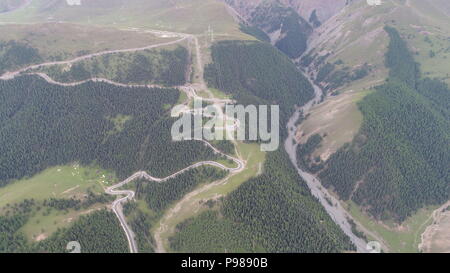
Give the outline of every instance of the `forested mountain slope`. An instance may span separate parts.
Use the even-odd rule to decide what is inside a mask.
[[[36,76],[23,76],[13,80],[0,82],[0,151],[2,155],[0,159],[0,180],[2,184],[13,180],[31,176],[51,166],[62,165],[77,161],[84,165],[97,164],[103,168],[114,171],[119,178],[124,178],[139,170],[147,170],[155,176],[166,176],[197,161],[215,158],[212,151],[199,142],[172,142],[170,131],[171,126],[174,121],[168,114],[167,106],[176,105],[180,91],[172,89],[125,88],[101,83],[88,83],[73,87],[63,87],[50,84]]]
[[[393,218],[401,222],[418,209],[431,204],[438,205],[449,199],[450,163],[450,124],[448,107],[450,100],[450,89],[444,83],[430,79],[420,79],[418,66],[415,62],[406,44],[395,29],[386,27],[391,40],[386,57],[386,64],[391,72],[387,83],[377,88],[376,92],[366,97],[359,105],[360,109],[364,116],[363,126],[353,142],[343,148],[324,163],[324,168],[319,174],[325,186],[332,187],[345,200],[351,199],[378,218],[385,219]]]
[[[262,174],[249,180],[217,204],[212,212],[206,212],[179,225],[177,234],[170,239],[172,248],[176,251],[215,252],[231,251],[258,252],[341,252],[355,249],[349,239],[334,223],[322,207],[311,195],[306,185],[299,177],[291,164],[285,151],[280,147],[277,151],[268,154]],[[292,113],[295,105],[302,105],[313,97],[313,87],[287,58],[268,45],[258,42],[229,41],[218,43],[212,47],[213,60],[206,72],[209,83],[231,95],[243,103],[255,102],[273,104],[280,104],[283,115],[280,119],[280,132],[283,140],[286,136],[285,127],[287,120]],[[236,58],[225,58],[225,56],[239,56]]]
[[[307,80],[296,68],[291,60],[268,44],[259,42],[231,41],[216,42],[212,47],[212,56],[213,62],[206,67],[205,72],[205,77],[209,85],[230,94],[240,102],[246,104],[275,104],[280,105],[281,110],[285,115],[281,120],[285,122],[287,115],[293,111],[295,105],[302,105],[312,99],[314,92],[311,86]],[[236,56],[231,59],[230,56]]]

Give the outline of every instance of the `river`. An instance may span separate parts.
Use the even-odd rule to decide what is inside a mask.
[[[300,113],[307,114],[311,108],[311,107],[320,102],[323,92],[321,88],[316,85],[307,73],[303,73],[308,79],[314,88],[315,96],[312,100],[295,112],[291,117],[287,125],[288,137],[285,142],[285,149],[289,156],[292,163],[311,191],[312,195],[315,196],[325,209],[332,219],[350,239],[356,247],[358,252],[368,252],[367,247],[367,243],[362,239],[356,236],[352,231],[352,229],[347,217],[350,217],[346,210],[342,206],[337,198],[330,194],[328,192],[321,184],[318,178],[311,174],[306,172],[298,167],[296,154],[296,150],[298,145],[295,140],[296,130],[296,123],[300,117]]]

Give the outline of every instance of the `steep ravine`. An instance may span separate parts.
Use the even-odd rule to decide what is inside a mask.
[[[348,0],[331,0],[332,6],[330,0],[298,1],[284,0],[277,3],[258,0],[222,0],[232,7],[234,11],[240,14],[240,17],[245,18],[245,23],[250,23],[267,33],[271,38],[272,44],[285,53],[294,60],[299,58],[299,56],[308,51],[308,37],[310,37],[313,31],[312,26],[308,24],[310,13],[316,10],[319,20],[325,21],[337,13],[348,4]],[[309,102],[294,113],[287,124],[288,133],[288,137],[285,142],[285,149],[289,156],[298,173],[306,183],[312,193],[322,205],[333,220],[351,240],[356,247],[358,252],[369,252],[367,249],[367,243],[352,232],[352,228],[349,222],[350,216],[340,203],[338,199],[329,193],[315,176],[306,172],[298,167],[296,151],[298,145],[295,139],[296,131],[296,123],[300,117],[300,113],[308,113],[311,107],[321,101],[323,90],[314,83],[314,79],[306,73],[303,73],[308,79],[314,88],[315,92],[315,97]],[[280,37],[285,37],[282,39],[289,39],[289,47],[283,48],[279,46]],[[294,12],[301,16],[296,17],[289,15]],[[291,49],[293,45],[297,45],[298,50]],[[286,30],[286,22],[290,22],[288,30]],[[283,28],[286,32],[280,36]]]
[[[296,123],[300,117],[300,113],[307,113],[314,104],[319,103],[323,92],[313,81],[307,73],[303,73],[308,79],[313,86],[315,91],[315,98],[295,112],[290,119],[287,125],[288,137],[285,142],[285,149],[289,156],[292,163],[313,194],[322,205],[333,220],[351,240],[356,247],[358,252],[368,252],[367,247],[367,243],[362,239],[356,236],[352,231],[351,225],[347,219],[352,217],[347,212],[341,205],[338,199],[329,193],[321,184],[317,177],[307,172],[298,167],[296,151],[298,144],[295,139],[296,131]]]

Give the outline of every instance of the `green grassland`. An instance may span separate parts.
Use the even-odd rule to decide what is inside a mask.
[[[89,214],[94,211],[101,209],[106,206],[102,204],[96,204],[85,210],[75,210],[71,209],[66,211],[61,211],[53,210],[47,211],[44,209],[38,211],[34,211],[30,217],[27,222],[19,231],[22,231],[29,240],[34,241],[40,241],[47,238],[59,229],[68,227],[80,217],[80,216]]]
[[[104,188],[116,181],[114,174],[95,167],[83,167],[75,163],[71,165],[52,167],[30,178],[25,178],[8,185],[4,187],[0,188],[0,214],[4,214],[9,206],[23,201],[32,199],[38,202],[42,202],[51,198],[64,199],[82,199],[89,192],[100,194],[104,193]],[[81,215],[90,213],[91,211],[105,207],[101,204],[94,204],[88,208],[79,210],[70,209],[64,210],[57,210],[39,206],[34,207],[30,216],[26,224],[20,229],[26,236],[30,240],[36,241],[45,239],[59,228],[67,227]]]
[[[328,98],[325,102],[317,105],[312,108],[308,117],[298,128],[298,141],[303,144],[313,135],[318,134],[325,136],[319,148],[314,152],[313,157],[319,156],[325,161],[329,156],[335,152],[346,143],[351,142],[360,129],[363,119],[362,115],[358,108],[357,103],[372,91],[368,91],[352,92],[348,91],[337,96]]]
[[[391,252],[417,252],[421,234],[432,221],[430,215],[437,206],[448,200],[445,189],[438,189],[446,187],[448,163],[448,117],[446,101],[448,101],[448,87],[443,83],[429,79],[421,79],[417,77],[420,71],[415,65],[415,61],[406,43],[394,28],[386,27],[385,29],[391,40],[386,58],[386,64],[390,69],[389,80],[367,96],[358,104],[364,116],[363,126],[351,145],[344,148],[333,155],[319,174],[323,185],[336,191],[343,200],[352,200],[348,208],[357,220],[370,231],[377,233]],[[421,136],[423,132],[434,132],[429,135]],[[411,129],[413,134],[403,132]],[[433,99],[438,102],[432,105]]]
[[[450,68],[450,42],[448,38],[450,34],[449,16],[450,3],[442,0],[437,6],[436,1],[422,0],[385,0],[382,5],[374,7],[368,7],[364,1],[350,5],[333,21],[326,23],[321,36],[327,38],[319,39],[311,55],[317,54],[321,56],[330,53],[323,62],[334,63],[338,61],[342,62],[339,68],[353,68],[368,63],[371,67],[370,75],[357,83],[366,87],[372,86],[374,81],[386,79],[386,69],[384,65],[384,55],[386,51],[389,39],[383,29],[386,24],[394,26],[407,41],[410,47],[416,54],[415,58],[422,66],[422,70],[427,76],[441,78],[449,82],[448,72]],[[358,88],[352,81],[345,89],[353,89]],[[434,57],[429,57],[431,52]]]
[[[243,158],[246,162],[246,167],[243,171],[232,177],[225,183],[201,194],[196,197],[202,199],[207,199],[215,195],[226,195],[238,188],[241,184],[253,177],[257,176],[262,170],[265,160],[266,153],[262,152],[259,145],[255,144],[247,144],[239,142],[237,146],[237,151]]]
[[[16,24],[0,25],[0,43],[4,44],[13,41],[37,50],[42,62],[49,61],[57,61],[66,60],[87,54],[109,50],[120,49],[144,47],[153,44],[174,40],[176,38],[164,38],[155,36],[149,33],[145,33],[136,31],[122,30],[110,27],[100,27],[79,25],[68,23],[40,23],[36,24]],[[10,69],[16,68],[12,66]]]
[[[224,178],[229,173],[220,170],[215,167],[200,167],[183,173],[172,179],[163,183],[157,183],[153,181],[134,181],[123,188],[135,190],[136,194],[136,201],[127,203],[124,207],[124,211],[136,234],[137,234],[139,249],[144,252],[153,251],[153,242],[151,230],[157,228],[162,217],[169,213],[172,208],[187,194],[195,190],[206,186],[211,183]]]
[[[389,252],[396,253],[415,253],[419,252],[418,246],[421,241],[421,236],[428,225],[432,223],[431,214],[436,207],[429,207],[420,210],[400,225],[389,222],[380,222],[371,218],[358,207],[357,205],[350,201],[345,204],[347,211],[351,214],[353,218],[366,228],[378,235],[388,247]]]
[[[194,0],[190,1],[176,0],[171,1],[163,0],[102,0],[82,2],[81,6],[70,6],[64,1],[41,0],[43,1],[34,1],[27,7],[5,14],[0,14],[0,22],[7,22],[30,23],[54,21],[62,21],[92,25],[98,25],[120,27],[145,28],[149,28],[183,32],[198,34],[204,33],[210,25],[217,33],[229,34],[241,36],[243,35],[239,30],[239,26],[228,13],[225,4],[214,0]]]
[[[164,226],[163,232],[158,232],[165,246],[166,250],[171,250],[167,240],[174,235],[175,229],[176,226],[186,220],[208,210],[208,206],[205,206],[205,200],[215,200],[219,197],[223,196],[237,189],[238,187],[251,178],[257,176],[262,169],[261,169],[264,164],[266,153],[260,151],[260,145],[252,144],[238,143],[237,148],[238,153],[247,161],[246,169],[235,175],[230,177],[222,183],[213,186],[197,192],[197,190],[202,189],[203,185],[200,185],[195,191],[198,193],[188,199],[182,199],[182,201],[169,208],[162,217],[160,221],[152,229],[152,233],[154,233],[162,227],[160,226]]]
[[[71,166],[62,166],[52,167],[30,178],[23,179],[12,183],[4,187],[0,187],[0,209],[7,204],[19,203],[25,199],[34,199],[38,201],[42,201],[52,197],[59,198],[67,198],[74,197],[85,194],[89,189],[95,193],[103,193],[103,186],[107,185],[111,182],[115,181],[115,177],[112,173],[92,167],[82,167],[75,164]]]

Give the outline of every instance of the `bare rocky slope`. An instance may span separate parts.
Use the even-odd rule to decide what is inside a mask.
[[[318,27],[342,10],[346,6],[358,0],[244,0],[222,0],[233,8],[249,24],[265,32],[270,37],[271,43],[286,54],[293,59],[300,57],[307,49],[307,42],[313,31],[313,29]]]
[[[316,12],[319,22],[324,22],[337,13],[344,7],[348,4],[349,0],[268,0],[223,0],[235,8],[240,14],[246,18],[251,18],[251,14],[255,8],[264,4],[271,3],[278,3],[286,7],[292,8],[294,10],[302,17],[306,20],[310,20],[309,19],[315,10]]]

